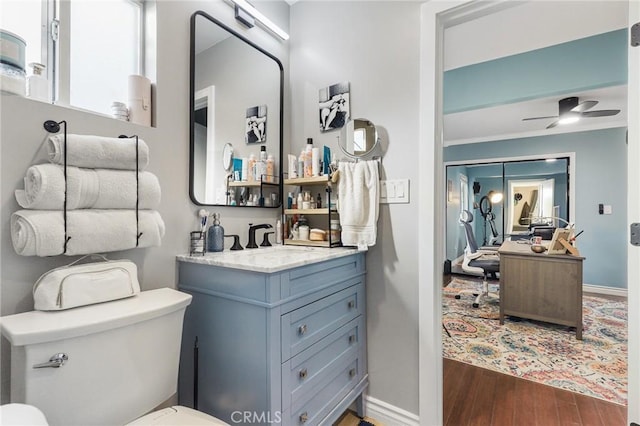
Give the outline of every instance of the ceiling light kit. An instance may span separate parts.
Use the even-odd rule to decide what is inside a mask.
[[[617,109],[602,110],[588,111],[599,103],[593,100],[580,102],[578,97],[568,97],[559,100],[559,115],[555,116],[532,117],[521,119],[524,121],[555,118],[557,119],[547,126],[546,129],[550,129],[559,125],[564,125],[574,123],[578,121],[582,118],[600,117],[616,115],[621,111]]]

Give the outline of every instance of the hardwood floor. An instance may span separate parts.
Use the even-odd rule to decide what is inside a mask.
[[[443,411],[444,425],[455,426],[471,425],[486,426],[526,426],[530,425],[543,426],[587,425],[592,426],[626,426],[626,407],[526,380],[473,366],[444,358],[443,362],[444,368]]]

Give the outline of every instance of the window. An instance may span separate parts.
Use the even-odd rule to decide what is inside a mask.
[[[70,106],[110,115],[112,102],[117,101],[126,103],[128,99],[128,74],[143,74],[144,18],[143,0],[2,0],[2,28],[17,34],[27,41],[26,63],[37,62],[47,65],[53,103]]]
[[[70,42],[68,58],[69,62],[69,103],[73,106],[110,115],[112,102],[117,101],[126,103],[128,99],[128,75],[141,73],[142,8],[141,3],[129,0],[85,1],[72,0],[70,6]]]

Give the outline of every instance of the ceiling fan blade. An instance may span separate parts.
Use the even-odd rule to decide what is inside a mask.
[[[617,114],[621,111],[619,110],[599,110],[595,111],[589,111],[581,113],[582,116],[587,117],[597,117],[612,116]]]
[[[522,121],[526,121],[542,119],[557,118],[559,117],[557,116],[542,116],[540,117],[535,117],[523,118]]]
[[[572,108],[571,111],[576,112],[584,112],[592,108],[599,103],[597,102],[599,101],[584,101],[576,106],[576,107]]]
[[[559,124],[560,120],[557,120],[553,122],[546,127],[546,129],[550,129],[557,126]]]

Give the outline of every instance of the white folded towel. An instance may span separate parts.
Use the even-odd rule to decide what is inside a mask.
[[[67,210],[92,208],[97,209],[136,209],[136,174],[135,170],[87,169],[67,166]],[[27,209],[50,210],[62,210],[64,206],[64,169],[61,165],[49,164],[41,164],[28,167],[24,180],[24,190],[15,190],[16,200],[20,206]],[[139,209],[156,209],[160,203],[161,191],[157,177],[149,172],[138,172]]]
[[[11,215],[11,235],[14,248],[19,255],[30,256],[78,255],[125,250],[136,247],[136,223],[135,210],[109,210],[87,209],[85,210],[74,210],[67,212],[67,236],[71,237],[67,245],[67,250],[64,254],[64,220],[62,211],[36,210],[20,210]],[[142,234],[137,247],[159,246],[165,231],[165,225],[159,213],[154,210],[139,210],[139,230]]]
[[[373,246],[376,242],[379,196],[378,161],[360,161],[356,163],[346,162],[339,162],[338,199],[338,208],[340,216],[341,231],[341,240],[343,245],[352,246],[360,245]]]
[[[73,166],[89,168],[97,168],[131,170],[136,170],[136,143],[135,138],[112,138],[98,136],[67,134],[67,166]],[[57,164],[64,164],[64,135],[54,135],[49,137],[46,145],[50,162]],[[149,160],[149,148],[143,140],[139,138],[138,145],[138,169],[142,170],[147,167]]]

